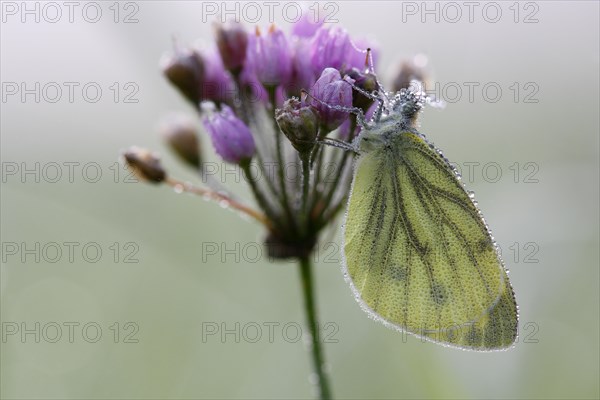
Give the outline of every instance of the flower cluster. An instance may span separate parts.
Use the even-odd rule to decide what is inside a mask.
[[[204,48],[178,48],[162,60],[162,69],[165,77],[199,113],[201,123],[174,121],[167,125],[164,136],[171,148],[189,165],[203,173],[203,160],[197,126],[201,126],[208,135],[215,151],[224,162],[237,165],[251,188],[260,211],[246,212],[252,208],[234,200],[218,182],[210,182],[210,188],[196,189],[167,176],[164,170],[159,182],[166,182],[179,190],[215,192],[216,199],[225,199],[230,206],[258,219],[269,229],[265,241],[271,256],[303,258],[310,254],[323,228],[332,221],[343,207],[349,191],[352,152],[326,147],[322,143],[345,142],[347,150],[361,129],[356,115],[369,117],[376,107],[373,94],[382,90],[372,68],[372,57],[377,56],[371,44],[359,39],[353,40],[344,28],[311,21],[308,14],[286,33],[273,25],[265,29],[248,30],[239,23],[215,24],[215,43]],[[414,78],[423,80],[423,73],[416,65],[404,62],[394,81],[395,91],[408,86]],[[125,159],[143,173],[139,160],[148,159],[147,153],[137,158],[134,151]],[[260,171],[261,179],[255,179],[251,169]],[[267,171],[267,164],[276,166],[274,174]],[[148,181],[157,182],[153,175]],[[290,176],[289,170],[299,172]]]
[[[342,208],[349,189],[349,165],[353,154],[335,149],[326,149],[321,144],[327,136],[350,144],[359,129],[353,110],[366,113],[373,102],[366,94],[377,90],[376,80],[367,68],[367,51],[356,44],[365,42],[353,41],[343,28],[326,26],[321,22],[310,21],[308,16],[295,24],[289,34],[272,25],[266,31],[256,28],[252,31],[237,23],[215,25],[215,45],[201,49],[191,48],[177,49],[162,60],[162,69],[166,78],[200,114],[201,125],[208,134],[215,150],[222,160],[239,166],[252,190],[268,228],[266,241],[270,254],[275,257],[305,257],[311,252],[320,232]],[[198,138],[189,125],[173,124],[172,130],[165,133],[168,143],[182,159],[202,172],[202,164]],[[255,167],[266,173],[266,162],[276,164],[276,174],[263,173],[260,180],[253,180],[250,168]],[[183,186],[171,179],[165,179],[167,183]],[[290,177],[289,170],[299,171]],[[218,192],[227,194],[219,187]]]

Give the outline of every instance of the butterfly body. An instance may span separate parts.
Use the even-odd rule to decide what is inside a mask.
[[[388,326],[445,345],[474,350],[496,350],[511,347],[517,337],[517,307],[507,274],[488,228],[470,194],[465,190],[459,176],[439,151],[414,129],[401,112],[393,112],[366,126],[358,140],[359,154],[355,161],[354,177],[344,227],[344,272],[362,308],[372,317]]]

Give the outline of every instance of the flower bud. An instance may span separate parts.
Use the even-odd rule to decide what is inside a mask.
[[[256,35],[250,37],[248,48],[248,68],[252,70],[260,82],[267,87],[275,87],[280,84],[288,81],[292,72],[292,53],[285,36],[283,32],[272,25],[266,35],[262,35],[259,29],[256,30]]]
[[[163,168],[158,155],[148,150],[133,146],[128,149],[123,153],[123,157],[127,165],[131,169],[138,179],[154,183],[159,183],[165,180],[166,176],[166,172]]]
[[[316,109],[319,115],[322,127],[328,132],[332,131],[341,125],[348,116],[348,112],[335,108],[350,108],[352,105],[352,86],[347,82],[343,81],[338,70],[331,68],[326,68],[322,73],[320,77],[310,90],[310,94],[313,98],[311,103]]]
[[[246,56],[248,41],[248,35],[241,24],[235,23],[231,23],[226,26],[219,24],[216,28],[216,40],[219,51],[224,67],[235,75],[239,74],[243,66]]]
[[[276,121],[282,131],[291,143],[294,148],[300,153],[306,154],[312,150],[315,145],[315,141],[318,131],[318,117],[311,106],[302,106],[301,102],[296,98],[291,98],[285,102],[282,109],[276,110]]]
[[[166,118],[161,125],[161,134],[167,143],[176,154],[186,163],[195,168],[200,168],[201,164],[201,158],[198,135],[196,124],[189,118],[182,114],[177,114]]]
[[[180,91],[183,96],[195,105],[197,105],[201,99],[201,83],[204,78],[204,64],[200,55],[196,52],[192,50],[177,50],[173,55],[164,55],[161,63],[163,72],[167,79]]]
[[[359,88],[369,93],[378,90],[377,78],[372,73],[362,73],[357,68],[353,68],[345,74],[354,80],[354,85]],[[353,106],[360,108],[366,113],[370,106],[373,104],[374,100],[366,96],[360,92],[353,89]]]
[[[250,129],[245,125],[243,121],[236,117],[232,110],[228,106],[223,105],[220,113],[214,113],[203,119],[203,123],[210,136],[215,150],[221,157],[224,161],[237,164],[250,160],[253,156],[256,150],[254,141]]]
[[[201,83],[200,97],[202,101],[207,100],[219,103],[223,102],[228,103],[236,96],[235,85],[231,76],[225,69],[222,62],[221,57],[216,46],[212,46],[202,49],[199,53],[201,54],[204,65],[204,79]]]

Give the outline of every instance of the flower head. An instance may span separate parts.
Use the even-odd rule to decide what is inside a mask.
[[[209,116],[203,119],[203,123],[210,136],[216,152],[227,162],[238,164],[250,160],[253,156],[255,152],[255,144],[250,130],[243,121],[239,119],[227,105],[223,105],[221,111],[217,113],[213,113]]]
[[[352,88],[350,84],[342,80],[339,70],[332,68],[326,68],[310,90],[310,94],[313,98],[311,102],[312,106],[316,108],[321,120],[321,126],[328,132],[333,130],[340,126],[348,116],[348,112],[340,109],[352,107]]]
[[[275,87],[289,80],[292,70],[291,55],[291,51],[284,33],[273,25],[264,36],[257,27],[256,34],[250,37],[248,47],[248,61],[246,67],[250,69],[256,76],[261,83],[267,87]]]

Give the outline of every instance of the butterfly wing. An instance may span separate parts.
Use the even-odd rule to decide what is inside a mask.
[[[344,239],[345,273],[363,308],[375,319],[382,320],[385,324],[434,341],[463,348],[486,350],[506,348],[516,340],[517,312],[513,292],[489,231],[478,210],[447,160],[418,133],[402,132],[387,142],[358,157],[345,224]]]

